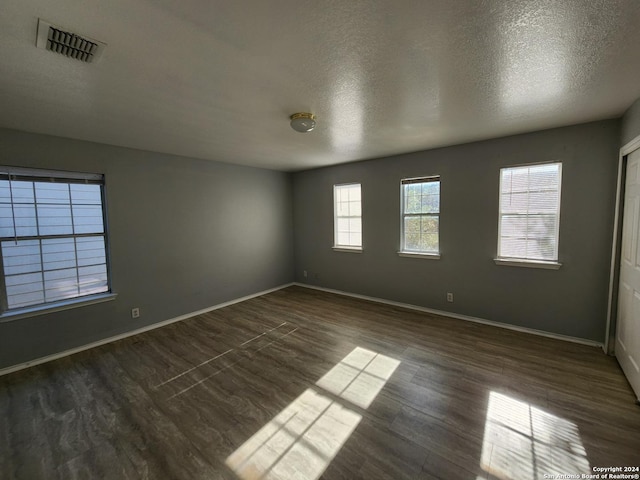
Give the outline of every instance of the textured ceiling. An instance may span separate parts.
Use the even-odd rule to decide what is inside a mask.
[[[640,0],[486,0],[482,1],[430,0],[219,1],[203,0],[3,0],[0,19],[0,126],[147,150],[284,170],[297,170],[620,116],[640,94]],[[109,44],[98,63],[84,64],[35,47],[37,17]],[[315,112],[319,125],[309,134],[296,133],[288,125],[288,115],[300,111]]]

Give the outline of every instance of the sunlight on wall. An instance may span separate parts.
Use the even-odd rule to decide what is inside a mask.
[[[240,478],[246,480],[269,479],[289,479],[296,478],[314,480],[319,478],[359,423],[363,416],[355,411],[350,403],[362,408],[368,407],[401,362],[371,351],[357,347],[315,384],[320,388],[309,388],[227,458],[226,463]]]
[[[591,471],[577,426],[573,423],[526,403],[497,392],[491,392],[488,405],[481,461],[481,467],[487,472],[502,480],[538,480],[546,474],[575,473],[590,473]]]

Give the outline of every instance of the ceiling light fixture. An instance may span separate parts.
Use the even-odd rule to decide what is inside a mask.
[[[301,112],[302,113],[296,113],[290,116],[291,121],[290,123],[292,128],[296,131],[301,133],[305,133],[310,131],[314,129],[316,125],[315,117],[313,114]]]

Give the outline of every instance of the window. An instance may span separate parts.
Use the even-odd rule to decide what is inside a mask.
[[[103,175],[83,174],[4,167],[0,167],[0,236],[1,264],[0,295],[2,314],[26,307],[43,306],[56,302],[109,292],[106,238],[103,202]]]
[[[437,258],[439,254],[439,227],[440,205],[440,176],[432,177],[405,179],[401,181],[401,191],[402,197],[401,208],[402,212],[401,235],[401,249],[400,254],[416,254],[432,256]]]
[[[558,262],[558,241],[561,183],[561,162],[527,166],[502,168],[500,174],[500,203],[498,259],[511,259],[538,262]]]
[[[361,184],[348,184],[344,185],[334,185],[334,249],[362,250],[362,219],[361,196]]]

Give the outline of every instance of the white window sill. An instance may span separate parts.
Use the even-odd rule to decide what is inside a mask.
[[[438,260],[441,258],[440,254],[432,253],[422,253],[414,252],[400,251],[399,250],[398,255],[402,257],[417,258],[425,259]]]
[[[333,250],[338,252],[357,253],[362,253],[362,247],[358,247],[340,246],[335,246],[331,248],[333,249]]]
[[[80,307],[114,300],[118,294],[110,293],[104,293],[77,298],[41,305],[17,309],[3,313],[0,317],[0,323],[41,315]]]
[[[558,270],[562,265],[561,263],[548,261],[543,261],[529,260],[509,258],[494,258],[496,265],[531,268],[546,269]]]

